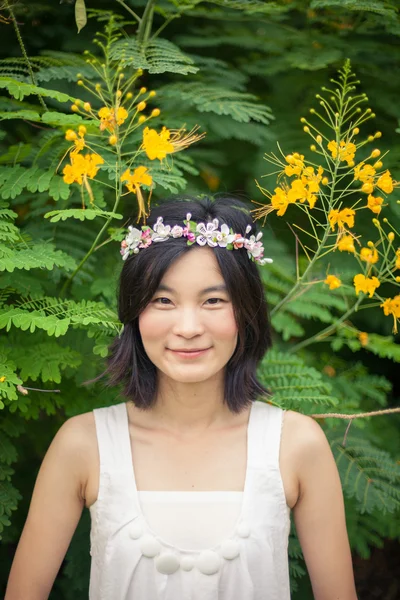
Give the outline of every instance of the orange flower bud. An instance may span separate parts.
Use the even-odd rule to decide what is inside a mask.
[[[139,112],[143,111],[146,107],[146,102],[143,101],[141,102],[137,105],[137,109]]]
[[[76,103],[71,105],[71,110],[74,112],[78,112],[79,110],[79,108]]]
[[[91,110],[91,106],[89,102],[85,102],[83,105],[83,107],[85,111],[89,111]]]
[[[149,96],[151,98],[155,97],[156,96],[156,92],[153,90],[154,91],[150,91]]]
[[[142,115],[141,115],[138,120],[139,124],[141,124],[146,121],[146,116]]]
[[[389,232],[388,237],[389,241],[392,242],[393,242],[394,238],[395,240],[395,236],[394,232]]]
[[[159,110],[161,109],[156,108],[154,109],[153,110],[151,114],[152,117],[157,117],[159,116],[161,111]]]
[[[145,94],[147,90],[147,88],[146,87],[142,87],[141,89],[140,87],[139,93],[141,94]]]
[[[117,136],[114,134],[109,137],[109,141],[110,145],[114,146],[114,144],[115,146],[118,140]]]
[[[374,149],[371,154],[372,159],[373,158],[376,158],[380,156],[381,152],[379,149]]]

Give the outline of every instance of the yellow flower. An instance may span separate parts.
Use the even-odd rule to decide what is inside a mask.
[[[288,206],[290,202],[286,193],[282,188],[278,187],[274,189],[275,193],[271,198],[271,204],[273,209],[277,210],[277,216],[283,216],[285,213]]]
[[[337,277],[333,275],[328,275],[324,281],[325,284],[329,285],[329,289],[332,290],[339,288],[341,285],[341,280]]]
[[[198,134],[196,132],[199,126],[195,126],[187,135],[184,129],[170,131],[164,126],[159,134],[155,129],[150,129],[149,127],[145,127],[143,131],[143,141],[142,146],[150,160],[158,159],[161,161],[169,154],[180,151],[186,148],[190,145],[198,141],[204,137],[206,133]]]
[[[322,177],[323,172],[323,168],[319,165],[317,173],[314,172],[314,167],[308,165],[303,171],[301,178],[303,184],[307,185],[310,193],[318,193],[320,190],[320,184]]]
[[[364,164],[364,162],[362,162],[354,168],[354,180],[358,180],[364,183],[373,182],[376,171],[373,166],[368,164]]]
[[[328,215],[328,217],[331,227],[332,231],[334,231],[336,223],[340,229],[344,229],[344,224],[351,228],[354,226],[354,218],[355,212],[353,209],[345,208],[341,210],[332,209]]]
[[[118,107],[116,115],[113,108],[103,107],[98,111],[98,115],[101,121],[100,126],[100,130],[102,131],[106,129],[112,133],[115,129],[116,125],[121,126],[128,117],[128,113],[124,107]]]
[[[304,155],[300,155],[299,153],[295,153],[286,156],[285,159],[289,164],[285,167],[284,171],[286,175],[290,176],[295,175],[300,176],[302,171],[304,167]]]
[[[339,145],[339,149],[336,141],[330,141],[327,146],[328,150],[330,150],[332,154],[332,158],[335,159],[339,156],[339,161],[346,161],[348,164],[350,166],[354,159],[355,154],[356,150],[356,145],[351,142],[346,142],[342,140]]]
[[[125,182],[125,184],[128,190],[136,194],[139,208],[138,220],[147,216],[145,205],[145,203],[140,186],[143,185],[151,186],[153,182],[151,175],[147,171],[149,170],[144,166],[138,166],[131,175],[129,168],[121,176],[121,181]],[[148,201],[148,205],[150,204],[151,192]]]
[[[143,185],[151,186],[153,181],[151,175],[146,171],[148,171],[147,167],[143,166],[138,166],[134,171],[132,175],[129,168],[121,175],[121,181],[125,182],[127,189],[133,193],[137,193],[137,188]]]
[[[380,214],[383,202],[383,198],[379,197],[375,197],[370,194],[369,196],[368,194],[368,201],[367,206],[372,212],[376,214]]]
[[[143,147],[149,159],[152,160],[158,159],[163,161],[167,154],[175,152],[173,144],[169,141],[170,137],[170,132],[165,126],[159,134],[155,129],[153,129],[146,127],[143,132]]]
[[[0,378],[0,382],[3,383],[6,379],[6,377],[5,376],[1,376]]]
[[[82,154],[71,152],[70,156],[71,164],[65,166],[63,170],[63,178],[66,184],[71,184],[75,182],[81,185],[87,177],[93,179],[96,175],[99,169],[99,165],[104,164],[104,160],[99,154],[88,154],[84,156]]]
[[[378,278],[374,276],[370,278],[366,277],[362,274],[356,274],[353,280],[356,291],[356,296],[361,292],[368,294],[371,299],[375,291],[380,285]]]
[[[378,187],[388,194],[392,192],[394,188],[393,183],[393,181],[389,170],[386,171],[386,172],[381,175],[378,179],[376,183],[377,187]]]
[[[374,264],[379,261],[377,260],[379,259],[378,254],[376,248],[363,247],[360,251],[360,258],[361,260],[366,262],[369,264]]]
[[[359,332],[358,337],[359,340],[362,346],[364,347],[368,344],[369,338],[368,334],[365,332]]]
[[[354,241],[352,236],[350,235],[343,235],[339,240],[337,245],[340,252],[341,251],[345,251],[353,253],[355,253]]]
[[[393,333],[397,333],[397,319],[400,318],[400,295],[396,295],[393,299],[388,298],[379,306],[383,308],[385,316],[393,315],[394,322],[393,329]]]

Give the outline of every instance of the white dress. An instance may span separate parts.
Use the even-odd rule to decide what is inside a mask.
[[[90,600],[290,600],[288,557],[288,539],[290,528],[290,510],[286,502],[279,466],[279,455],[283,410],[261,401],[252,403],[248,425],[246,478],[242,496],[228,496],[236,492],[137,492],[130,443],[126,402],[94,411],[100,458],[100,479],[98,499],[91,507],[91,547]],[[225,511],[221,504],[225,493]],[[187,495],[192,495],[192,508]]]

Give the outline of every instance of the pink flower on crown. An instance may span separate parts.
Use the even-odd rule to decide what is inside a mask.
[[[214,219],[212,222],[208,222],[206,226],[204,223],[199,223],[196,228],[196,231],[200,234],[196,238],[197,243],[202,246],[207,244],[212,247],[214,247],[218,245],[216,241],[218,225],[219,225],[218,219]]]
[[[141,243],[139,244],[139,248],[143,249],[148,247],[152,242],[152,233],[150,229],[145,229],[147,230],[142,231],[141,238]]]
[[[245,240],[243,236],[240,234],[235,234],[234,236],[233,245],[235,249],[238,249],[243,248]]]
[[[263,235],[261,231],[257,236],[252,235],[247,239],[246,237],[244,245],[248,253],[249,258],[253,257],[256,260],[262,258],[264,250],[262,242],[259,241]]]

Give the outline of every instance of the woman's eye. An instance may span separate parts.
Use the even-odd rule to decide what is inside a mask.
[[[161,297],[154,299],[154,301],[153,302],[157,304],[167,304],[171,301],[167,298],[165,297]]]
[[[213,305],[216,305],[221,303],[225,301],[224,300],[220,298],[211,298],[206,301]]]

